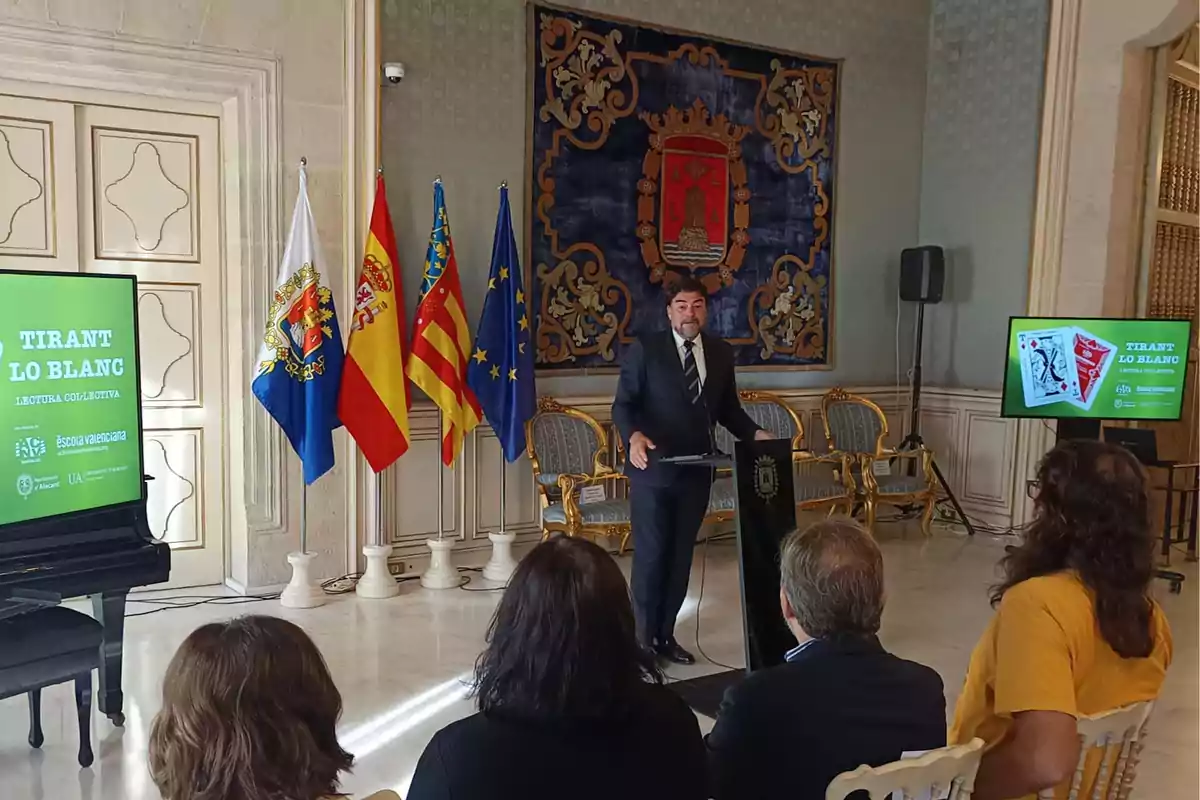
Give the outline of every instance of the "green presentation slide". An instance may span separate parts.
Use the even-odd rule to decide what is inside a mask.
[[[0,296],[6,301],[0,324],[0,525],[134,501],[141,497],[141,450],[139,440],[139,389],[137,376],[134,279],[126,277],[0,272]]]
[[[1059,418],[1083,417],[1104,420],[1136,419],[1147,420],[1173,420],[1180,417],[1190,341],[1190,322],[1178,320],[1030,318],[1012,318],[1010,322],[1008,353],[1002,404],[1003,416]]]

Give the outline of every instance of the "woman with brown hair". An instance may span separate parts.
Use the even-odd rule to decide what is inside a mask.
[[[149,764],[152,777],[165,800],[316,800],[336,794],[340,773],[350,768],[354,758],[338,745],[335,727],[343,706],[340,695],[316,646],[296,624],[270,616],[250,616],[201,626],[192,632],[177,650],[165,672],[162,706],[152,725],[149,744]]]
[[[542,798],[649,800],[707,798],[705,753],[696,717],[682,700],[664,686],[652,653],[640,646],[627,587],[619,567],[601,547],[580,538],[558,537],[537,545],[520,563],[501,599],[488,633],[488,646],[477,661],[475,694],[480,712],[437,732],[418,762],[407,800],[535,800]]]
[[[980,737],[988,744],[976,780],[974,800],[1020,797],[1063,785],[1073,774],[1080,754],[1075,719],[1157,697],[1171,659],[1172,639],[1164,613],[1150,595],[1153,572],[1153,539],[1149,522],[1146,475],[1135,457],[1123,448],[1096,441],[1066,441],[1052,449],[1039,465],[1034,519],[1022,542],[1003,559],[1004,580],[991,594],[998,611],[974,651],[949,737],[951,745]],[[1080,796],[1089,796],[1096,765],[1091,765]]]

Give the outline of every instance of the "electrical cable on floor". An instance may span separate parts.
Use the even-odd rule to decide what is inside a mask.
[[[975,528],[980,532],[999,537],[1012,536],[1018,536],[1030,523],[1023,523],[1018,525],[1000,526],[994,524],[969,515],[965,515]],[[964,524],[956,511],[945,507],[948,502],[948,498],[940,498],[934,503],[940,521],[958,525]]]
[[[325,594],[334,595],[346,594],[355,591],[358,580],[362,577],[362,573],[349,573],[349,574],[336,578],[323,581],[320,585]]]
[[[181,603],[163,602],[172,598],[164,598],[157,601],[147,600],[139,600],[132,598],[127,602],[160,603],[160,607],[145,611],[125,615],[126,619],[136,617],[146,616],[164,611],[197,607],[203,605],[238,605],[278,599],[280,595],[276,594],[253,596],[215,596],[196,601]]]
[[[470,592],[481,592],[485,593],[492,592],[503,592],[507,584],[500,586],[480,588],[468,588],[472,580],[471,576],[463,576],[458,588],[463,591]]]
[[[701,566],[700,584],[695,611],[695,634],[697,651],[705,660],[714,665],[729,670],[737,670],[741,668],[731,666],[718,661],[709,656],[702,647],[700,635],[700,613],[704,593],[709,542],[716,537],[710,536],[704,539]]]
[[[161,606],[150,610],[127,614],[126,618],[140,617],[168,610],[192,608],[203,605],[238,605],[279,599],[281,593],[272,593],[259,595],[236,596],[218,595],[171,595],[166,597],[148,598],[130,597],[126,602]],[[343,595],[354,591],[361,573],[350,573],[339,577],[323,581],[320,585],[324,593],[330,595]],[[396,577],[398,584],[419,579],[419,575]]]

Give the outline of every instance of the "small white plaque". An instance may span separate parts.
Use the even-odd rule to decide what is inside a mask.
[[[605,501],[607,499],[605,486],[601,484],[584,486],[580,491],[579,502],[582,505]]]

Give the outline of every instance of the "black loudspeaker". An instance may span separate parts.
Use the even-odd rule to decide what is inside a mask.
[[[900,289],[900,298],[905,301],[933,303],[942,301],[945,272],[944,250],[939,246],[922,246],[903,250],[901,254]]]

